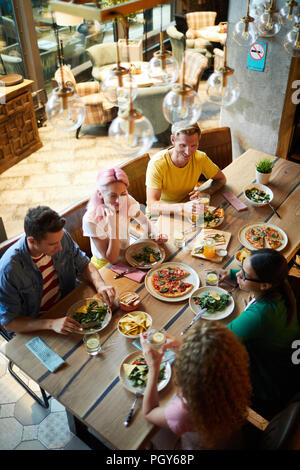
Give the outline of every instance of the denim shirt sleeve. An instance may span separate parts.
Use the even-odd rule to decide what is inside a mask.
[[[1,263],[0,288],[0,322],[2,326],[4,326],[15,318],[21,316],[27,316],[36,317],[39,315],[42,289],[41,286],[42,282],[40,278],[40,274],[32,269],[29,269],[27,265],[22,263],[21,257],[18,255],[9,259],[8,259],[6,263]]]

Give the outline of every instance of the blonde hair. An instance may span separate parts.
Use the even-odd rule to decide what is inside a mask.
[[[184,339],[176,360],[175,371],[177,384],[185,400],[189,415],[197,432],[201,435],[201,439],[205,438],[208,446],[212,446],[215,441],[223,437],[227,437],[234,431],[240,428],[246,420],[252,391],[248,370],[249,358],[246,350],[232,331],[220,323],[212,321],[199,320]]]

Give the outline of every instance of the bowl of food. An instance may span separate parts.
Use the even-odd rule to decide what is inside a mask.
[[[122,316],[118,323],[118,330],[121,335],[129,339],[139,338],[140,334],[148,330],[152,325],[152,319],[150,315],[145,312],[139,311],[133,311]]]
[[[242,266],[244,260],[248,257],[251,252],[251,251],[245,248],[241,249],[243,250],[239,250],[236,254],[235,252],[235,260],[239,266]]]
[[[118,298],[118,303],[121,309],[126,312],[130,312],[138,309],[139,307],[141,302],[140,297],[136,292],[127,291],[122,293],[121,293]]]
[[[250,185],[244,190],[244,194],[247,201],[254,206],[257,207],[265,206],[271,202],[273,198],[273,193],[271,189],[264,185],[258,183],[254,183]]]

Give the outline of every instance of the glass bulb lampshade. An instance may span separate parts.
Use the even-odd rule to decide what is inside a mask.
[[[248,23],[248,25],[246,28],[246,23],[243,21],[239,21],[235,26],[233,32],[233,38],[237,44],[243,46],[243,45],[248,46],[252,44],[255,40],[257,33],[255,26],[253,23]]]
[[[291,26],[291,27],[299,21],[299,6],[298,8],[296,1],[295,3],[295,7],[291,9],[287,4],[285,7],[281,8],[280,13],[282,24],[287,26]]]
[[[120,107],[120,108],[124,108],[130,104],[130,94],[133,101],[136,98],[137,94],[137,84],[133,77],[130,74],[128,70],[122,67],[116,67],[109,72],[102,85],[101,90],[108,101]]]
[[[58,87],[53,90],[46,105],[46,112],[48,119],[53,126],[54,127],[64,131],[72,131],[78,128],[83,124],[86,114],[85,105],[83,101],[74,91],[72,87]]]
[[[289,31],[285,37],[284,42],[284,47],[287,53],[294,57],[300,57],[300,23],[299,23],[290,31]]]
[[[260,15],[256,22],[257,32],[258,30],[258,35],[262,37],[272,37],[279,33],[280,29],[281,29],[282,23],[281,16],[277,13],[270,13],[266,11],[261,15]]]
[[[153,143],[154,137],[154,131],[151,122],[140,112],[134,109],[126,110],[119,113],[118,117],[113,120],[109,128],[108,134],[115,149],[122,155],[128,157],[134,157],[142,155],[150,149]]]
[[[206,91],[210,102],[224,106],[228,106],[232,104],[239,98],[240,92],[240,88],[238,83],[236,79],[232,74],[225,77],[221,71],[218,71],[212,74],[211,74],[207,81],[207,87]]]
[[[149,63],[149,67],[148,72],[149,76],[153,81],[157,85],[165,85],[175,83],[177,79],[179,74],[178,67],[178,63],[169,51],[157,51],[152,58]]]
[[[167,121],[173,124],[179,122],[183,125],[191,126],[199,119],[202,109],[202,104],[199,95],[192,88],[187,85],[176,84],[166,95],[163,102],[163,113]]]

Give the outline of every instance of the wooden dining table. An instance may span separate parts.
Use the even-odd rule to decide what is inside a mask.
[[[84,348],[83,336],[79,334],[61,335],[51,331],[43,331],[24,334],[19,333],[3,347],[5,355],[67,409],[71,425],[71,430],[76,433],[80,426],[93,432],[101,442],[110,449],[132,450],[143,449],[150,438],[158,429],[144,419],[141,407],[142,401],[140,397],[129,427],[125,427],[123,423],[127,416],[134,398],[134,394],[125,389],[119,375],[120,365],[126,356],[137,350],[131,341],[120,335],[117,327],[118,321],[124,313],[117,306],[113,313],[111,322],[100,333],[102,351],[96,356],[89,356]],[[172,233],[164,246],[166,257],[164,262],[176,262],[183,263],[193,268],[199,276],[200,285],[204,286],[204,270],[209,267],[228,269],[238,267],[233,256],[242,245],[238,237],[239,229],[246,224],[261,222],[273,224],[282,229],[288,237],[288,243],[282,253],[289,261],[299,249],[300,217],[300,166],[295,163],[254,150],[249,149],[224,169],[228,184],[211,197],[211,204],[216,207],[226,200],[222,195],[224,191],[231,191],[248,206],[247,210],[239,212],[227,202],[224,207],[225,216],[221,229],[231,233],[227,256],[218,264],[208,260],[191,257],[190,246],[201,229],[191,230],[187,235],[187,242],[185,248],[177,248],[173,242]],[[194,315],[189,306],[188,300],[173,302],[154,298],[145,287],[144,282],[137,283],[125,277],[115,280],[115,273],[108,267],[102,267],[101,273],[106,283],[115,286],[117,295],[126,290],[136,291],[140,295],[141,303],[139,309],[151,315],[154,327],[158,329],[163,328],[171,335],[179,338],[182,330],[193,319]],[[268,157],[275,161],[269,185],[275,195],[272,203],[280,215],[280,219],[266,206],[258,208],[247,203],[244,194],[245,186],[255,181],[255,163],[262,157]],[[65,362],[56,372],[52,373],[24,346],[34,336],[39,336],[48,346],[63,358]],[[50,317],[64,316],[71,305],[80,299],[98,295],[92,286],[83,283],[56,304],[46,315]],[[242,312],[248,293],[236,289],[232,294],[235,304],[234,311],[220,322],[228,324]],[[176,391],[173,373],[170,382],[159,394],[160,405],[166,405]]]

